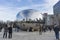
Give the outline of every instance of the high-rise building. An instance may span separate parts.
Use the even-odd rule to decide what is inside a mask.
[[[60,1],[59,1],[53,6],[53,10],[55,16],[56,14],[58,16],[59,13],[60,15]]]
[[[53,10],[55,18],[55,22],[58,24],[60,24],[60,1],[59,1],[53,6]]]
[[[49,14],[45,13],[44,12],[43,17],[44,22],[46,25],[47,15]]]

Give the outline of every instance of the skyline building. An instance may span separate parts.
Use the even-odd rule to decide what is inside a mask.
[[[60,14],[60,1],[59,1],[53,6],[53,10],[55,16],[56,15]]]
[[[53,9],[55,21],[54,20],[55,23],[60,25],[60,0],[53,6]]]

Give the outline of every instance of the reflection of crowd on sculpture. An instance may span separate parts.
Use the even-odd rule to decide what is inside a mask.
[[[29,28],[25,28],[25,24],[23,24],[23,26],[22,25],[18,25],[17,23],[10,23],[10,24],[13,24],[13,28],[17,29],[15,31],[23,30],[22,31],[27,31],[27,30],[32,31],[32,29],[35,29],[33,27],[30,26]],[[50,30],[51,31],[53,29],[53,26],[45,26],[45,25],[40,26],[43,28],[41,28],[43,32],[43,31],[46,32],[47,30]],[[0,32],[1,30],[5,26],[5,23],[4,23],[0,25]],[[38,26],[38,25],[35,25]],[[25,29],[24,28],[25,28]],[[36,30],[35,30],[36,31]]]

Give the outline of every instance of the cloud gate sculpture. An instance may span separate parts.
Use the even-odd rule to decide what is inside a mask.
[[[16,16],[17,20],[21,20],[25,19],[27,21],[30,19],[35,20],[33,19],[39,18],[37,19],[41,18],[42,20],[42,16],[40,12],[40,11],[32,9],[25,9],[27,10],[23,10],[19,12],[18,13]]]

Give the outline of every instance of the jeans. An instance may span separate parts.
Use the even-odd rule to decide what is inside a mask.
[[[59,39],[59,32],[55,32],[56,39]]]
[[[8,37],[11,38],[12,38],[12,33],[9,33]]]
[[[7,32],[4,32],[3,37],[3,38],[7,38]]]

